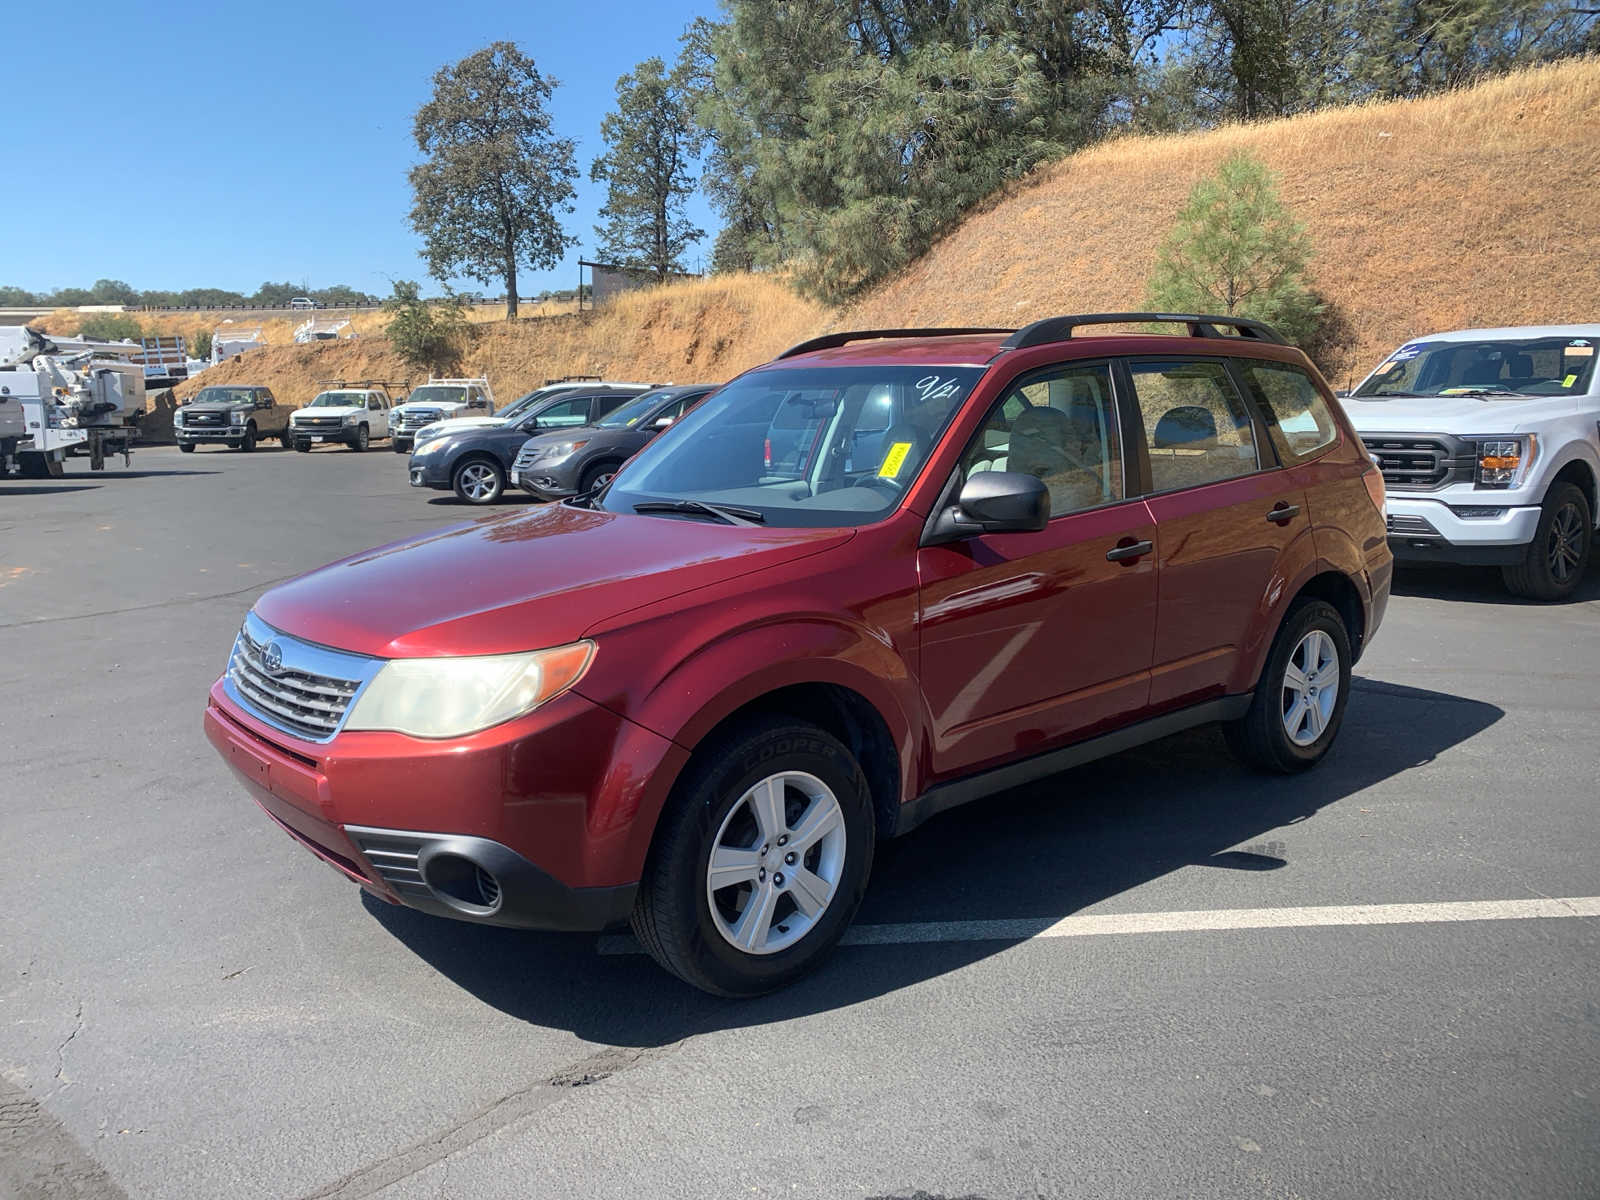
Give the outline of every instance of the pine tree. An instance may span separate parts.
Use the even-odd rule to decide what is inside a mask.
[[[1215,174],[1197,181],[1164,244],[1148,283],[1148,303],[1155,311],[1244,316],[1267,321],[1297,343],[1311,339],[1323,307],[1307,284],[1306,273],[1312,246],[1305,230],[1278,198],[1274,176],[1263,163],[1241,150],[1223,161]]]
[[[668,75],[661,57],[651,57],[617,80],[617,109],[603,119],[600,135],[608,148],[591,167],[591,180],[609,183],[607,200],[600,214],[605,224],[595,226],[601,256],[653,271],[661,281],[683,269],[682,254],[705,234],[688,221],[683,207],[696,186],[690,167],[695,136],[687,93],[677,72]]]

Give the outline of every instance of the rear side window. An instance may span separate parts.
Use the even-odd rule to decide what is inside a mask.
[[[1331,445],[1339,438],[1338,428],[1325,400],[1305,372],[1289,365],[1242,361],[1238,363],[1257,397],[1273,417],[1268,432],[1285,462],[1306,458]]]
[[[1109,368],[1103,364],[1051,368],[1018,382],[997,403],[964,456],[962,466],[965,478],[988,469],[1031,474],[1044,482],[1050,493],[1053,518],[1124,498],[1121,451]]]
[[[535,419],[536,427],[540,429],[554,429],[578,427],[587,423],[589,419],[590,398],[586,397],[578,397],[561,401],[545,409]]]
[[[1148,447],[1154,493],[1205,485],[1253,473],[1258,469],[1259,460],[1251,417],[1221,362],[1214,360],[1147,360],[1128,363]]]

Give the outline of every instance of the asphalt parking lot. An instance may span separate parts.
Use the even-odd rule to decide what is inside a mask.
[[[939,817],[881,854],[854,943],[798,988],[753,1003],[718,1002],[677,983],[621,939],[528,934],[440,921],[373,902],[280,834],[237,787],[200,732],[200,711],[244,612],[266,586],[340,555],[479,515],[440,493],[412,491],[395,454],[146,449],[130,469],[0,486],[0,1197],[1062,1197],[1596,1197],[1600,1189],[1600,920],[1578,900],[1600,895],[1600,570],[1592,570],[1578,602],[1553,608],[1510,602],[1487,571],[1404,573],[1377,642],[1360,666],[1342,738],[1320,769],[1290,781],[1250,775],[1233,763],[1212,730],[1171,739]]]

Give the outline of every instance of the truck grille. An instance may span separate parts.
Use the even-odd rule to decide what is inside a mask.
[[[342,425],[343,419],[339,417],[308,417],[296,422],[297,427],[326,428],[334,428]]]
[[[292,643],[293,639],[260,636],[252,637],[248,621],[236,639],[227,674],[239,697],[271,724],[299,737],[322,741],[337,733],[352,700],[365,681],[339,678],[283,666],[275,672],[268,670],[264,658],[267,644],[279,644]]]
[[[443,416],[442,410],[426,409],[403,412],[396,416],[394,422],[396,430],[403,433],[412,433],[424,426],[440,420]]]
[[[220,413],[195,413],[186,415],[184,425],[190,427],[213,426],[222,426],[227,424],[227,417]]]
[[[1389,489],[1418,491],[1435,490],[1452,483],[1473,482],[1476,468],[1475,446],[1472,442],[1446,435],[1422,435],[1397,434],[1362,436],[1363,444],[1378,466]]]

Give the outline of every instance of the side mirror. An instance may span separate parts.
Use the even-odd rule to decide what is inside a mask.
[[[925,545],[941,544],[985,533],[1042,531],[1049,523],[1051,505],[1049,491],[1043,481],[1033,475],[1002,471],[985,471],[971,475],[965,482],[955,503],[939,513],[924,540]]]
[[[662,416],[654,422],[654,429],[658,430],[663,430],[671,426],[674,422],[674,418],[670,416]]]

